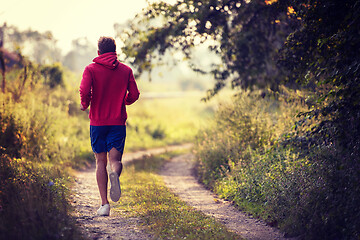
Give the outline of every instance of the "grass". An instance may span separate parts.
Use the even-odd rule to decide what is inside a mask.
[[[242,239],[237,235],[228,231],[225,226],[215,221],[215,219],[207,216],[201,212],[194,209],[181,200],[166,187],[162,179],[157,172],[164,162],[169,160],[175,153],[167,153],[162,155],[145,157],[142,159],[134,161],[125,167],[123,175],[121,177],[122,189],[123,193],[121,201],[114,206],[115,211],[123,211],[127,213],[126,215],[132,217],[140,217],[148,228],[154,239]]]
[[[68,187],[69,182],[63,175],[63,170],[53,166],[49,167],[39,166],[28,160],[24,159],[12,159],[0,154],[0,235],[0,239],[27,239],[31,240],[42,239],[83,239],[80,231],[75,224],[75,220],[70,215],[72,208],[68,199],[69,192]]]
[[[169,145],[189,142],[193,141],[199,128],[209,117],[213,116],[215,103],[205,103],[200,100],[205,94],[198,92],[191,92],[189,93],[179,93],[182,95],[174,96],[170,95],[165,98],[160,96],[146,96],[146,93],[143,93],[138,101],[132,105],[127,107],[128,116],[127,125],[127,133],[126,150],[133,151]]]

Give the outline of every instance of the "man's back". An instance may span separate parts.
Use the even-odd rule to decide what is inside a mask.
[[[90,112],[89,116],[90,120],[90,125],[96,126],[109,125],[125,125],[127,117],[125,106],[131,104],[137,100],[139,96],[139,93],[131,68],[121,63],[117,60],[117,56],[115,52],[108,52],[100,55],[94,59],[94,63],[90,64],[85,68],[82,81],[80,87],[81,103],[84,108],[86,108],[90,105]]]

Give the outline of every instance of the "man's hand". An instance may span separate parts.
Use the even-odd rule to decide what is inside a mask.
[[[86,109],[86,107],[85,109],[81,103],[80,105],[80,109],[83,111],[87,110]]]

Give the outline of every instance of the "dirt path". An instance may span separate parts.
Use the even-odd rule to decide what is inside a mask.
[[[167,186],[191,206],[202,211],[206,214],[214,217],[219,221],[225,224],[228,228],[246,238],[247,239],[264,239],[268,240],[277,239],[285,239],[281,233],[259,221],[251,218],[232,207],[230,203],[217,198],[209,191],[203,188],[197,181],[192,173],[194,156],[191,154],[185,154],[174,158],[163,167],[160,174],[162,175]],[[141,226],[141,220],[137,218],[130,218],[120,211],[113,208],[109,217],[98,217],[95,213],[99,205],[99,199],[94,167],[84,171],[76,172],[76,183],[74,187],[75,193],[73,203],[76,209],[75,214],[77,222],[81,227],[85,235],[90,239],[111,239],[115,240],[122,239],[152,239],[151,235],[147,233],[145,228]],[[187,145],[175,146],[165,148],[161,148],[125,154],[123,158],[124,165],[135,159],[139,159],[145,155],[159,154],[164,152],[178,149],[191,148],[191,144]]]
[[[95,214],[99,206],[99,196],[95,174],[95,168],[92,168],[85,171],[78,172],[76,175],[76,183],[74,187],[75,192],[74,197],[75,215],[77,222],[81,227],[84,234],[88,239],[111,239],[115,240],[122,239],[151,239],[151,236],[147,234],[145,230],[141,228],[140,219],[127,217],[121,212],[117,212],[112,209],[109,217],[100,217]]]
[[[252,218],[234,208],[229,202],[216,198],[216,196],[199,184],[193,174],[194,158],[193,154],[186,154],[175,157],[162,168],[161,173],[166,184],[170,189],[191,206],[192,206],[208,215],[213,216],[213,217],[227,226],[227,228],[237,233],[246,239],[255,240],[264,240],[287,239],[278,230],[270,227],[258,220]]]
[[[109,217],[100,217],[95,215],[96,211],[99,206],[99,195],[95,175],[95,166],[94,166],[84,171],[75,172],[76,178],[76,183],[74,186],[73,204],[75,207],[75,217],[77,222],[81,227],[85,236],[89,239],[111,239],[115,240],[126,239],[152,239],[152,238],[141,225],[140,219],[126,217],[124,213],[115,211],[115,209],[111,209],[111,213]],[[178,149],[191,148],[190,144],[187,145],[171,146],[164,148],[153,149],[145,151],[140,151],[133,153],[124,154],[123,159],[124,165],[135,159],[139,159],[145,155],[153,155],[162,153],[168,151],[172,151]]]

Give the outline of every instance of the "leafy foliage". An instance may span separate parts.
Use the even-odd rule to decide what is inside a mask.
[[[157,58],[156,53],[163,54],[169,49],[181,50],[187,57],[191,57],[191,49],[200,44],[208,44],[210,50],[219,55],[222,60],[221,64],[214,64],[211,69],[200,69],[196,64],[191,67],[202,73],[211,73],[217,80],[213,90],[209,92],[210,96],[216,94],[218,90],[225,86],[226,80],[231,79],[232,87],[239,86],[246,88],[255,86],[276,88],[284,75],[282,70],[276,66],[275,56],[278,50],[282,47],[287,36],[298,23],[297,19],[287,15],[287,4],[284,0],[271,4],[267,4],[263,0],[245,1],[217,1],[211,0],[203,1],[183,0],[171,5],[162,2],[153,4],[146,12],[135,20],[122,32],[124,28],[118,28],[118,34],[125,43],[123,51],[140,74],[143,70],[150,70]]]
[[[302,18],[302,27],[289,36],[285,46],[281,53],[282,59],[280,63],[292,73],[291,77],[297,78],[300,83],[312,86],[317,90],[317,102],[310,104],[310,111],[303,114],[299,128],[303,133],[293,138],[291,143],[301,154],[309,156],[309,160],[317,170],[312,173],[324,182],[320,187],[313,191],[311,195],[315,200],[307,202],[309,209],[315,209],[312,221],[307,225],[314,233],[319,234],[325,233],[333,238],[339,238],[347,236],[346,231],[351,236],[359,236],[359,217],[360,208],[354,203],[359,201],[360,188],[354,183],[359,181],[360,143],[358,138],[360,126],[360,86],[359,82],[360,66],[360,44],[359,23],[360,1],[324,1],[318,0],[299,11],[298,15]],[[336,206],[337,211],[329,211],[325,206]],[[316,208],[317,202],[322,202],[324,209]],[[317,119],[317,124],[311,124],[307,119]],[[299,136],[305,140],[299,145]],[[320,228],[317,221],[323,223]]]
[[[5,23],[0,27],[0,31],[3,35],[5,40],[2,47],[10,51],[16,51],[20,50],[23,52],[25,51],[30,60],[36,63],[41,64],[49,64],[61,61],[61,53],[60,49],[56,47],[56,40],[50,31],[47,31],[43,33],[29,29],[24,31],[20,31],[17,27],[13,26],[9,26]]]
[[[1,223],[0,228],[0,239],[82,239],[79,231],[75,226],[74,220],[70,216],[71,205],[67,200],[69,192],[65,184],[66,182],[63,177],[63,173],[58,167],[44,168],[35,167],[33,163],[25,159],[15,159],[0,153],[0,209],[1,213],[0,218]]]
[[[28,62],[24,69],[14,69],[7,72],[7,92],[0,95],[0,208],[1,214],[0,239],[78,239],[82,238],[71,216],[71,207],[69,201],[69,191],[67,186],[70,182],[67,171],[67,167],[80,165],[77,159],[84,151],[82,137],[88,133],[78,126],[82,120],[72,115],[71,106],[71,97],[72,93],[64,88],[51,89],[46,85],[42,84],[41,68],[32,63]]]
[[[45,84],[47,84],[51,87],[49,88],[53,88],[59,85],[63,85],[64,84],[63,75],[63,71],[60,65],[58,64],[56,64],[52,65],[42,66],[41,72],[45,79]]]
[[[296,125],[294,117],[296,111],[306,110],[306,105],[301,106],[298,101],[286,103],[284,100],[280,101],[251,96],[247,96],[243,93],[235,99],[234,104],[222,106],[216,116],[214,123],[199,134],[196,146],[196,153],[198,160],[198,173],[201,181],[214,190],[217,194],[234,202],[239,208],[265,220],[272,225],[276,225],[286,232],[288,236],[300,236],[305,239],[353,239],[359,236],[359,208],[358,204],[360,195],[358,183],[359,179],[357,158],[349,159],[347,153],[342,152],[335,146],[320,144],[315,148],[308,148],[309,142]],[[319,121],[309,119],[307,121],[317,125]]]
[[[310,103],[310,112],[304,115],[322,119],[322,123],[313,130],[313,141],[318,137],[318,133],[323,136],[321,139],[325,137],[321,132],[326,133],[329,142],[338,141],[342,148],[359,148],[359,145],[354,138],[357,134],[360,105],[359,101],[360,97],[360,87],[359,83],[360,65],[360,42],[359,25],[360,1],[319,1],[307,6],[305,10],[299,10],[298,14],[303,20],[303,27],[299,29],[289,36],[285,46],[281,52],[282,58],[280,62],[283,65],[290,71],[292,78],[296,78],[301,83],[313,86],[317,91],[319,97],[317,103]]]

